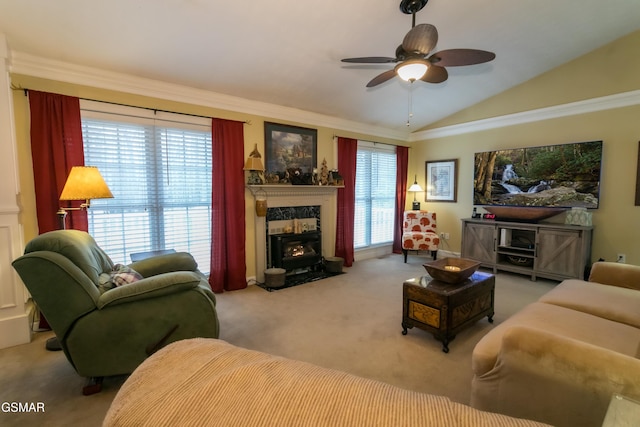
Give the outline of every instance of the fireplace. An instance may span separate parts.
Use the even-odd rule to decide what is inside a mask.
[[[332,186],[280,185],[251,185],[247,188],[255,195],[257,191],[261,190],[261,196],[267,193],[268,215],[271,209],[277,209],[283,212],[292,207],[317,206],[319,210],[317,215],[310,218],[297,211],[293,218],[298,218],[303,227],[306,222],[306,232],[321,231],[321,250],[325,252],[319,255],[332,256],[335,242],[336,191],[340,187]],[[293,226],[293,220],[280,221],[271,219],[267,222],[267,217],[254,215],[255,239],[255,258],[256,278],[257,282],[265,282],[264,270],[273,265],[271,258],[271,235],[284,234],[286,229]]]
[[[311,231],[302,233],[287,233],[272,235],[270,237],[271,259],[273,267],[286,269],[289,272],[301,269],[316,269],[321,266],[322,260],[322,240],[320,231]]]

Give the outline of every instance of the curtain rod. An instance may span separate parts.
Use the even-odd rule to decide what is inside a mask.
[[[143,107],[134,105],[113,102],[88,98],[78,97],[78,99],[88,101],[99,102],[113,105],[143,109],[153,111],[154,113],[159,112],[175,114],[201,118],[208,118],[210,119],[214,117],[209,116],[193,114],[189,113],[178,112],[160,109],[147,107]],[[11,87],[12,90],[19,90],[24,91],[24,95],[28,97],[28,92],[30,89],[19,86],[15,86],[12,82]],[[249,120],[242,121],[244,124],[251,125],[251,121]]]
[[[404,145],[401,145],[393,144],[389,143],[372,141],[363,139],[355,138],[351,138],[349,139],[354,139],[365,142],[371,143],[375,145],[385,145],[395,147],[399,146],[403,146]],[[336,134],[333,134],[332,139],[339,138],[342,137]],[[408,148],[408,149],[412,149],[414,147],[410,146],[404,146]]]

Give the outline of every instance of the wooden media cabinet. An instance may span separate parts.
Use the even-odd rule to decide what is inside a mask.
[[[541,277],[560,281],[569,278],[584,279],[585,272],[590,265],[591,259],[591,244],[593,227],[547,223],[524,223],[482,219],[462,219],[462,240],[461,257],[480,261],[483,267],[492,268],[495,275],[499,270],[530,275],[532,280]]]

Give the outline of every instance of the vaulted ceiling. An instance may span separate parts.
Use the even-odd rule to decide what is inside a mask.
[[[439,38],[435,51],[454,48],[469,48],[493,51],[497,59],[488,63],[463,67],[449,67],[449,80],[438,84],[419,82],[410,84],[395,78],[374,88],[364,87],[375,75],[392,68],[394,64],[360,65],[341,63],[342,58],[365,56],[394,56],[396,48],[411,28],[412,17],[399,11],[400,0],[324,0],[320,2],[281,0],[246,2],[203,0],[119,0],[99,1],[63,0],[0,0],[0,33],[4,33],[12,52],[143,77],[251,100],[293,108],[393,130],[414,131],[545,72],[640,28],[640,3],[636,0],[457,0],[431,0],[416,16],[416,24],[427,23],[437,26]],[[411,126],[407,127],[410,93],[413,107]]]

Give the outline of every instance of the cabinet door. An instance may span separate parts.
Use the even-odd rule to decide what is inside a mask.
[[[487,224],[465,223],[464,227],[462,247],[462,257],[472,259],[487,264],[494,265],[496,256],[495,245],[495,224]]]
[[[538,235],[537,258],[536,270],[540,272],[544,272],[567,277],[579,278],[583,278],[584,262],[584,258],[582,252],[582,237],[583,233],[580,229],[574,231],[570,230],[540,229]]]

